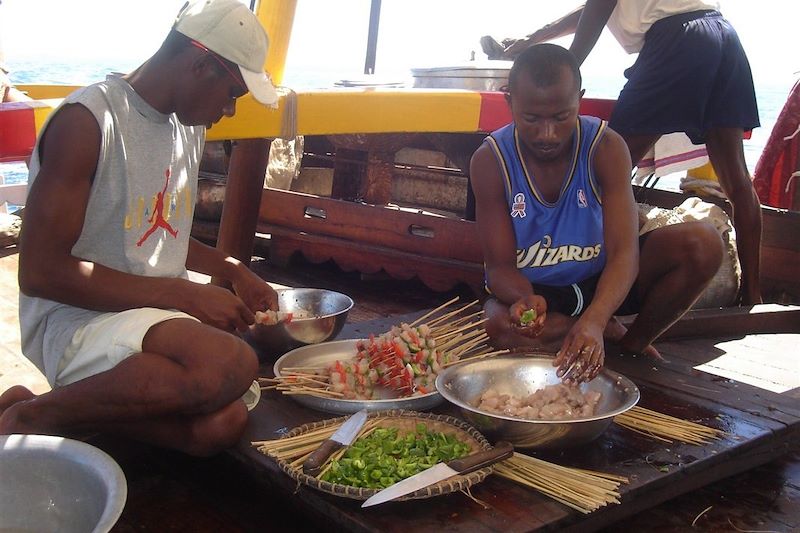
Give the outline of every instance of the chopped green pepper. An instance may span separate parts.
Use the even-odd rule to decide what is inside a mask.
[[[445,462],[467,455],[470,451],[470,446],[454,437],[440,432],[429,432],[424,423],[418,423],[413,432],[400,436],[396,428],[378,428],[369,435],[353,443],[342,458],[332,461],[329,470],[320,478],[326,481],[358,487],[373,488],[384,488],[434,465],[439,462]]]
[[[528,309],[521,314],[520,320],[520,324],[524,326],[530,325],[537,317],[537,313],[535,309]]]

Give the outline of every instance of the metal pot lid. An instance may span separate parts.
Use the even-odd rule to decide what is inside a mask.
[[[412,68],[411,70],[414,77],[429,76],[488,76],[492,77],[499,76],[507,76],[513,62],[502,60],[484,60],[464,63],[455,65],[417,68]]]
[[[360,77],[346,78],[337,81],[333,84],[338,87],[380,87],[397,88],[405,86],[405,81],[391,78],[380,78],[368,74]]]

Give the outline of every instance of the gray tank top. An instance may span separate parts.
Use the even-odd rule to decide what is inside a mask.
[[[144,101],[127,82],[118,77],[110,76],[104,81],[76,91],[66,98],[62,104],[81,104],[91,111],[99,124],[102,136],[97,169],[94,176],[82,231],[72,250],[73,256],[131,274],[162,277],[187,277],[186,262],[197,187],[197,176],[205,138],[205,127],[181,125],[176,115],[163,115]],[[59,361],[76,330],[100,313],[39,298],[32,298],[20,293],[20,320],[23,352],[53,384]],[[31,158],[29,185],[34,182],[39,170],[38,141]]]

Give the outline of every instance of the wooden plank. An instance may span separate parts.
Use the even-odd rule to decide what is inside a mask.
[[[753,333],[767,333],[800,332],[800,306],[775,304],[759,304],[751,306],[690,310],[685,314],[664,333],[659,337],[658,341],[685,338],[701,338],[734,335],[743,335]],[[628,328],[633,321],[635,316],[620,317],[621,322]]]
[[[357,503],[301,487],[279,471],[275,463],[244,444],[230,453],[272,490],[289,491],[304,505],[308,515],[321,524],[350,531],[392,531],[451,529],[476,531],[595,530],[687,491],[763,463],[786,452],[800,437],[800,417],[788,408],[761,415],[760,406],[779,397],[769,392],[755,398],[748,387],[730,388],[693,373],[688,365],[678,365],[665,371],[652,372],[647,364],[623,358],[628,377],[635,377],[643,392],[642,404],[687,419],[699,419],[730,432],[725,438],[700,447],[676,443],[666,445],[614,425],[592,444],[576,450],[537,455],[560,464],[596,469],[631,476],[631,483],[622,490],[622,504],[608,507],[586,516],[570,510],[531,490],[494,476],[472,489],[473,496],[488,505],[487,510],[459,494],[419,501],[391,503],[374,510],[361,510]],[[262,403],[253,411],[246,438],[258,440],[276,437],[290,428],[308,421],[328,418],[326,414],[308,410],[270,390],[262,398]],[[367,329],[379,334],[400,317],[394,317],[345,329],[344,334],[362,337]],[[441,405],[435,412],[458,414],[450,405]]]
[[[728,408],[735,410],[741,415],[746,413],[755,414],[765,420],[772,420],[781,424],[789,424],[800,417],[800,408],[796,401],[744,384],[694,370],[695,363],[688,363],[665,349],[663,354],[667,361],[659,363],[629,356],[607,355],[606,365],[633,380],[640,388],[648,386],[661,391],[666,395],[677,398],[683,397],[690,398],[695,402],[710,403],[707,407],[710,411],[721,412]],[[665,404],[665,409],[670,409],[669,404]]]
[[[405,280],[417,277],[427,286],[434,290],[442,292],[453,289],[461,282],[478,291],[483,282],[483,266],[457,260],[435,257],[430,257],[423,260],[416,254],[339,238],[268,226],[259,226],[260,231],[271,233],[270,259],[280,264],[287,264],[293,254],[299,252],[310,261],[317,263],[332,260],[343,270],[376,273],[383,270],[396,279]]]
[[[800,248],[794,249],[788,249],[769,246],[762,246],[761,251],[761,277],[781,282],[792,283],[797,285],[800,272]]]
[[[800,250],[800,212],[796,211],[790,211],[762,206],[762,244],[772,247],[788,250],[796,251]]]
[[[267,228],[272,226],[298,230],[312,234],[332,236],[350,240],[414,253],[422,258],[431,257],[445,258],[482,264],[482,252],[475,236],[474,223],[425,213],[419,210],[402,209],[394,207],[348,202],[299,193],[266,189],[261,198],[260,222]]]
[[[685,361],[686,365],[715,376],[744,383],[780,394],[782,399],[789,396],[782,393],[796,389],[800,391],[800,362],[790,348],[800,344],[800,334],[762,334],[723,340],[715,343],[709,353],[698,357],[696,352],[686,350],[673,353],[670,358],[674,362]]]

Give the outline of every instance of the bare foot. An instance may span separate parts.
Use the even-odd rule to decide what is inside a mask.
[[[651,345],[649,345],[640,352],[638,352],[635,350],[626,349],[623,345],[620,345],[623,350],[627,353],[641,353],[641,354],[656,360],[665,361],[658,351]]]
[[[626,352],[639,353],[657,360],[663,361],[664,359],[656,349],[650,344],[640,351],[636,349],[630,349],[623,340],[627,332],[627,328],[615,317],[612,316],[608,322],[604,331],[604,338],[610,342],[619,345],[622,350]]]
[[[20,385],[16,385],[11,387],[1,394],[0,395],[0,416],[10,406],[18,402],[28,400],[34,398],[36,395],[31,391],[25,387]]]
[[[22,402],[32,399],[36,397],[34,393],[25,387],[17,385],[10,388],[0,395],[0,435],[20,432],[24,432],[17,422],[17,418],[14,413],[14,406]]]
[[[618,343],[628,331],[614,315],[609,320],[605,328],[603,335],[606,340],[613,343]]]

